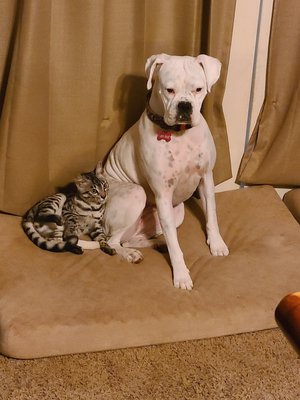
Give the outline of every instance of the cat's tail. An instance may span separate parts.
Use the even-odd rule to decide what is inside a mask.
[[[77,244],[78,240],[76,237],[72,237],[66,241],[59,241],[54,239],[46,240],[36,229],[34,225],[33,221],[23,218],[22,222],[22,226],[24,231],[30,240],[37,246],[42,249],[53,252],[63,252],[68,251],[77,254],[82,254],[83,252],[82,248]],[[99,249],[99,244],[98,247]]]

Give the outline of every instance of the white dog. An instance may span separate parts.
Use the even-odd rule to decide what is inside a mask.
[[[202,102],[212,86],[219,79],[221,64],[217,59],[204,55],[195,57],[160,54],[149,57],[146,63],[146,71],[148,79],[147,88],[149,92],[147,106],[139,121],[125,133],[111,151],[104,167],[104,172],[110,184],[110,190],[105,217],[106,230],[110,236],[109,245],[127,261],[135,263],[142,261],[142,254],[137,250],[129,247],[144,247],[152,244],[148,239],[163,233],[167,244],[173,270],[174,287],[191,290],[193,285],[178,242],[176,228],[182,223],[184,216],[184,203],[198,187],[207,224],[207,242],[213,255],[219,256],[228,255],[228,249],[219,232],[216,214],[212,170],[215,164],[216,154],[214,143],[206,122],[200,112]]]

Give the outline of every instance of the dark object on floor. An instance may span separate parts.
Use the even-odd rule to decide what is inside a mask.
[[[278,305],[275,311],[275,317],[278,324],[282,331],[298,353],[300,356],[300,292],[295,292],[284,297]]]

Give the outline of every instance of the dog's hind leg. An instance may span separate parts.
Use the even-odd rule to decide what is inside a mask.
[[[132,238],[131,238],[129,242],[125,242],[121,245],[124,247],[145,248],[152,248],[162,253],[167,252],[167,247],[165,241],[162,239],[156,238],[152,238],[148,239],[145,235],[141,234],[137,235]]]
[[[121,240],[125,232],[127,231],[121,230],[118,232],[114,232],[108,241],[108,245],[115,250],[117,254],[123,258],[125,260],[131,263],[139,263],[143,260],[143,256],[141,252],[140,251],[130,247],[126,247],[123,243],[121,245]],[[130,245],[131,247],[131,242]]]
[[[162,238],[158,238],[158,236],[162,235],[162,230],[159,219],[156,207],[152,206],[146,206],[141,216],[137,230],[137,232],[129,241],[122,244],[125,247],[145,248],[150,247],[155,249],[161,252],[166,252],[167,248],[165,240]],[[174,218],[176,228],[182,224],[184,217],[184,205],[185,204],[181,203],[173,208]]]
[[[143,260],[143,256],[141,252],[133,248],[123,247],[122,243],[129,242],[131,238],[135,236],[139,228],[140,218],[145,207],[146,203],[146,195],[144,190],[141,186],[131,183],[110,180],[109,183],[110,186],[108,199],[104,218],[105,226],[105,230],[109,238],[108,242],[109,246],[116,250],[117,254],[127,261],[133,263],[138,263]]]
[[[136,228],[136,233],[127,241],[122,243],[122,247],[145,248],[152,248],[163,251],[163,248],[166,247],[165,241],[157,238],[162,232],[158,216],[157,211],[154,206],[146,206],[142,213],[141,217],[139,218],[139,222]]]

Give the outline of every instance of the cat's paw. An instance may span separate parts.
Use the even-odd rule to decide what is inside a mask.
[[[71,252],[75,254],[83,254],[83,248],[77,245],[78,241],[78,238],[74,236],[72,236],[67,239],[65,247],[65,250]]]
[[[68,247],[68,251],[72,252],[73,253],[78,255],[83,254],[84,251],[83,250],[80,246],[76,245],[71,245],[69,246]]]
[[[111,256],[116,254],[116,250],[113,248],[112,248],[107,244],[100,244],[100,250],[109,255],[111,255]]]

